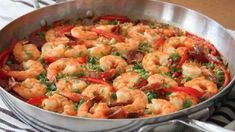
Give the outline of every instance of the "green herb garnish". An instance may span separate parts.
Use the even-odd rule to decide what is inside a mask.
[[[152,51],[153,49],[151,45],[146,41],[141,41],[143,42],[140,42],[138,49],[140,51],[144,53],[148,53]]]
[[[184,108],[189,108],[192,104],[191,100],[189,99],[188,99],[184,102],[183,107]]]
[[[192,80],[192,77],[188,77],[190,76],[186,77],[185,76],[185,80],[186,82]]]
[[[138,73],[142,78],[147,79],[149,75],[147,71],[145,71],[145,70],[141,64],[139,63],[138,63],[134,65],[133,70],[134,71]]]
[[[146,94],[149,102],[151,102],[152,99],[160,97],[158,96],[160,95],[152,92],[147,92],[147,94]]]

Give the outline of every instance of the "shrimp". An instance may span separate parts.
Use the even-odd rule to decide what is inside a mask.
[[[180,110],[184,108],[184,105],[186,101],[190,101],[190,105],[189,107],[198,103],[199,101],[197,97],[193,96],[190,95],[184,92],[174,92],[172,93],[168,96],[171,103],[174,104],[178,111],[179,110]]]
[[[202,73],[202,71],[200,67],[195,63],[184,63],[182,66],[182,72],[184,77],[190,77],[194,78],[199,77]]]
[[[48,80],[52,82],[53,81],[57,78],[56,77],[59,73],[67,75],[72,75],[81,74],[79,73],[83,71],[83,70],[81,66],[81,65],[77,59],[67,58],[62,58],[50,64],[47,69],[47,76]]]
[[[163,85],[169,85],[166,87],[177,87],[178,85],[178,83],[173,79],[168,76],[159,74],[155,74],[150,76],[149,77],[147,80],[150,85],[155,83],[159,83]]]
[[[74,106],[73,102],[65,97],[58,94],[53,94],[53,95],[48,97],[48,98],[43,100],[42,103],[42,108],[46,110],[57,112],[67,115],[76,115],[77,113],[75,109],[74,110]]]
[[[101,84],[90,84],[81,94],[84,96],[91,98],[96,97],[94,96],[99,96],[103,97],[104,101],[110,103],[111,99],[112,89],[110,89],[110,86]]]
[[[55,44],[51,42],[47,42],[49,43],[44,44],[41,49],[42,55],[41,53],[41,57],[47,57],[60,58],[64,57],[65,49],[65,45],[63,44]]]
[[[66,58],[72,57],[76,58],[77,57],[81,57],[85,55],[86,55],[87,51],[87,49],[85,45],[76,45],[72,46],[65,50],[64,55],[64,57],[68,57]]]
[[[156,73],[167,72],[168,72],[169,69],[167,67],[169,55],[165,53],[156,51],[155,52],[149,53],[148,54],[144,56],[142,63],[143,67],[146,71],[150,72],[150,74]]]
[[[88,101],[84,103],[79,107],[77,112],[77,116],[81,117],[96,118],[108,118],[109,110],[110,110],[106,103],[103,103],[101,102],[95,105],[93,101],[92,100],[88,100]],[[92,109],[94,111],[88,111]]]
[[[53,29],[48,30],[45,34],[45,38],[47,42],[53,42],[63,44],[65,44],[69,42],[69,38],[65,37],[66,36],[59,37],[56,35],[56,31]]]
[[[184,86],[193,88],[199,91],[204,93],[205,98],[207,98],[211,97],[217,93],[219,92],[219,91],[215,83],[211,81],[206,79],[203,77],[199,77],[192,79],[192,80],[185,83]]]
[[[107,45],[102,44],[98,45],[94,47],[88,49],[89,54],[90,56],[99,58],[103,56],[108,55],[111,51],[111,47],[108,45]]]
[[[188,48],[192,48],[193,46],[196,42],[195,40],[189,37],[183,36],[179,36],[181,37],[171,37],[168,39],[169,40],[165,42],[163,46],[163,52],[170,54],[175,53],[176,53],[176,49],[183,46],[184,47]]]
[[[13,50],[13,54],[15,58],[18,62],[21,62],[31,60],[37,60],[40,56],[40,52],[37,48],[36,45],[32,44],[28,44],[28,41],[20,41],[17,43],[16,44]]]
[[[45,95],[47,91],[47,87],[46,85],[41,83],[39,80],[32,78],[27,78],[27,79],[20,83],[18,83],[13,86],[13,90],[22,97],[26,99],[35,98],[37,97],[41,97]]]
[[[152,99],[152,103],[148,104],[147,107],[147,111],[152,113],[153,114],[147,116],[163,115],[164,115],[175,112],[176,110],[177,112],[177,108],[170,102],[166,100],[162,99]]]
[[[127,64],[125,60],[118,56],[111,55],[107,55],[107,56],[102,57],[99,61],[101,69],[105,71],[113,68],[121,70],[120,71],[120,72],[124,72],[126,67],[127,67],[128,64]]]
[[[83,40],[93,40],[98,38],[98,35],[94,32],[86,30],[84,26],[80,26],[78,27],[74,27],[71,31],[71,35],[76,38]]]
[[[22,63],[23,67],[26,70],[22,71],[15,71],[7,70],[5,71],[7,75],[15,78],[18,80],[22,80],[21,81],[26,79],[29,78],[34,78],[41,74],[41,73],[45,71],[44,70],[43,66],[40,62],[32,60],[28,60],[28,61]]]
[[[128,73],[124,73],[119,76],[113,80],[113,86],[118,89],[133,88],[136,83],[138,83],[141,78],[141,77],[138,73],[134,72],[126,72]]]
[[[112,31],[115,26],[116,25],[99,25],[95,27],[97,28],[95,29],[104,30],[102,31],[112,32]]]
[[[117,51],[118,52],[121,54],[124,54],[128,52],[129,51],[138,49],[139,43],[140,42],[134,39],[128,39],[124,42],[120,42],[110,46],[114,47]]]
[[[130,104],[123,106],[123,110],[127,113],[135,113],[144,112],[144,110],[148,103],[148,100],[146,95],[143,91],[136,89],[132,89],[122,88],[124,89],[120,89],[116,92],[117,98],[117,103],[130,103]]]
[[[147,31],[145,30],[150,28],[146,25],[139,24],[139,25],[129,27],[127,32],[130,37],[137,40],[141,41],[145,40],[144,32]]]

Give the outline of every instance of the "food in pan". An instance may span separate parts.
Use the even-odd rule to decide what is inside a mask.
[[[170,25],[150,20],[131,20],[125,16],[105,15],[89,21],[80,19],[76,21],[61,20],[42,27],[23,39],[18,41],[14,40],[11,47],[5,50],[0,54],[1,76],[1,85],[16,96],[30,104],[34,105],[43,109],[67,115],[91,118],[131,118],[148,117],[164,115],[191,107],[213,96],[226,86],[230,80],[229,71],[220,54],[211,43],[199,37],[188,32]]]

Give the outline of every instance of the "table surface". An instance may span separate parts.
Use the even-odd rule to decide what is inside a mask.
[[[160,0],[163,1],[178,4],[186,7],[197,11],[206,15],[212,18],[224,26],[229,29],[235,30],[235,0]]]

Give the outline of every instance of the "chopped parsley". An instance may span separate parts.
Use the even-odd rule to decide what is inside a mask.
[[[74,88],[71,90],[75,93],[81,93],[81,91],[79,90],[80,89]]]
[[[191,100],[189,99],[188,99],[184,102],[183,107],[184,108],[189,108],[192,104]]]
[[[113,51],[111,54],[115,56],[120,56],[120,53],[116,51]]]
[[[98,59],[95,57],[88,57],[88,63],[94,64],[98,63]]]
[[[140,51],[144,53],[148,53],[152,51],[153,50],[151,45],[146,41],[141,41],[143,42],[140,42],[138,49]]]
[[[112,93],[111,96],[112,99],[115,100],[117,99],[117,97],[116,93]]]
[[[170,59],[174,62],[176,62],[180,59],[180,55],[177,53],[173,53],[175,54],[171,54],[169,58]]]
[[[151,102],[152,99],[160,97],[158,96],[160,95],[152,92],[147,92],[147,94],[146,94],[149,102]]]
[[[49,83],[49,81],[46,76],[46,72],[44,72],[40,74],[37,78],[40,82],[46,85],[47,87],[48,92],[53,91],[55,91],[57,89],[55,84],[53,83]]]
[[[207,65],[207,69],[208,68],[212,70],[216,67],[215,66],[213,63],[207,63],[206,67]]]
[[[190,76],[186,77],[185,76],[185,80],[186,82],[192,80],[192,77],[188,77]]]
[[[151,20],[148,24],[150,28],[155,29],[157,26],[156,22],[152,21]]]
[[[59,73],[56,77],[56,79],[61,79],[66,77],[66,75],[62,73]]]
[[[133,68],[133,71],[138,72],[136,73],[140,73],[139,74],[142,78],[147,79],[149,75],[147,71],[145,71],[145,70],[141,64],[140,63],[136,63]]]
[[[116,25],[120,23],[116,20],[111,20],[113,21],[109,21],[110,26],[111,25]]]

